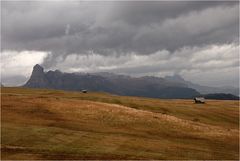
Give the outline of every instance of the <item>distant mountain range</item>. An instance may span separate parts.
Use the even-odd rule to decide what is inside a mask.
[[[44,68],[37,64],[33,68],[32,74],[30,78],[24,86],[24,87],[37,88],[49,88],[56,89],[69,90],[80,91],[84,89],[91,91],[98,91],[107,92],[120,95],[135,96],[139,96],[157,98],[192,98],[206,93],[197,92],[207,87],[194,84],[190,82],[186,81],[178,75],[170,76],[163,78],[148,76],[141,77],[137,78],[124,75],[120,75],[111,73],[104,72],[96,73],[64,73],[58,70],[44,72]]]
[[[153,77],[144,77],[136,78],[128,76],[123,75],[119,75],[108,73],[93,73],[89,74],[77,73],[64,73],[59,70],[44,72],[44,68],[37,64],[33,68],[32,74],[30,78],[24,86],[24,87],[39,88],[47,88],[58,89],[79,91],[85,89],[92,91],[100,91],[107,92],[120,95],[137,96],[151,97],[156,98],[191,98],[200,94],[195,89],[189,88],[184,84],[179,82],[169,81],[163,78]]]
[[[203,95],[204,98],[209,99],[225,100],[239,100],[239,97],[231,94],[219,93],[216,93],[212,94],[207,94]]]
[[[239,96],[239,90],[238,88],[230,87],[213,87],[205,86],[193,83],[189,81],[184,80],[180,75],[174,74],[176,75],[170,76],[166,76],[165,79],[171,81],[182,83],[186,85],[187,87],[195,89],[202,94],[206,94],[219,93],[226,93],[234,95]]]

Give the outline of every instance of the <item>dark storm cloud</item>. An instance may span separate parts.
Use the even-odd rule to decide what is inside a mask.
[[[120,54],[131,52],[135,52],[139,54],[149,54],[164,49],[172,51],[184,46],[193,46],[210,43],[223,43],[230,42],[237,39],[238,25],[238,3],[234,2],[166,2],[161,2],[69,2],[2,2],[2,50],[10,49],[13,50],[40,50],[51,51],[60,55],[65,54],[77,53],[86,54],[88,50],[93,50],[98,53],[107,55],[116,52]],[[224,17],[219,17],[226,14],[222,12],[230,12]],[[199,13],[203,15],[198,20]],[[204,16],[208,16],[208,14],[212,16],[203,18]],[[206,11],[210,13],[204,15]],[[66,29],[69,31],[66,35]],[[181,20],[185,20],[182,24]],[[216,23],[215,19],[219,20]],[[197,29],[198,27],[203,29]]]
[[[162,2],[157,1],[149,3],[149,2],[144,1],[142,2],[132,2],[122,3],[118,3],[119,8],[118,9],[119,14],[118,15],[120,19],[124,19],[124,21],[126,21],[131,24],[137,25],[141,25],[155,22],[157,21],[158,23],[166,19],[179,17],[179,15],[188,13],[192,11],[200,11],[204,9],[211,8],[219,6],[229,6],[238,4],[235,2],[227,2],[221,1],[223,2],[211,1],[206,2],[202,1],[170,1],[160,1]]]
[[[133,53],[139,55],[148,55],[163,50],[167,50],[172,53],[181,48],[187,46],[202,46],[212,44],[230,43],[238,40],[238,17],[239,11],[238,2],[163,2],[69,2],[41,2],[2,2],[2,32],[1,42],[2,44],[2,50],[19,50],[17,51],[30,50],[49,51],[53,53],[44,59],[43,65],[48,68],[54,67],[59,63],[63,62],[67,56],[71,54],[88,55],[93,52],[102,55],[118,56]]]
[[[88,72],[107,71],[138,76],[149,75],[154,75],[158,76],[175,73],[180,73],[187,77],[191,78],[194,73],[201,72],[202,74],[191,79],[196,81],[200,78],[207,82],[211,78],[214,83],[214,79],[209,76],[221,73],[228,76],[229,80],[219,79],[226,83],[217,84],[219,85],[226,84],[231,85],[232,80],[236,80],[236,72],[239,67],[239,2],[193,1],[123,2],[95,2],[61,1],[59,2],[49,1],[1,2],[1,52],[2,57],[1,67],[5,82],[12,80],[16,82],[17,78],[13,76],[21,75],[26,78],[30,75],[32,66],[37,63],[42,64],[45,68],[52,69],[58,69],[68,72]]]

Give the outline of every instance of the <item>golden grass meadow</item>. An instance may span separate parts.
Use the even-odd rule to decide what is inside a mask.
[[[172,159],[184,159],[217,160],[221,159],[228,160],[233,159],[238,160],[239,156],[239,101],[229,101],[207,100],[205,104],[194,104],[193,100],[157,99],[111,95],[106,93],[87,92],[86,94],[78,92],[71,92],[56,90],[1,87],[1,160],[25,159],[32,160],[39,159],[43,160],[60,159],[76,160],[85,159]]]

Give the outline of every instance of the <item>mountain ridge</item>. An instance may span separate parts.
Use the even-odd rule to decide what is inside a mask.
[[[164,78],[168,80],[173,81],[180,82],[186,85],[187,85],[187,87],[195,89],[202,94],[206,94],[221,93],[228,93],[234,95],[239,96],[239,90],[238,88],[230,87],[212,87],[208,86],[200,85],[196,83],[192,83],[191,81],[188,81],[183,78],[179,75],[177,74],[175,74],[171,76],[165,76]]]
[[[70,73],[63,73],[58,70],[44,72],[44,68],[37,64],[33,68],[32,74],[30,78],[27,82],[23,87],[37,88],[47,88],[68,90],[72,90],[79,91],[85,89],[92,91],[100,91],[107,92],[120,95],[137,96],[157,98],[192,98],[200,94],[196,89],[188,88],[185,84],[179,82],[169,81],[163,78],[153,77],[148,76],[136,78],[134,77],[112,74],[115,76],[104,76],[100,73],[88,73],[84,74]]]
[[[99,91],[106,92],[119,95],[136,96],[156,98],[192,98],[196,96],[205,96],[211,98],[218,99],[235,99],[239,98],[239,93],[238,89],[231,90],[230,88],[221,88],[204,86],[187,81],[179,75],[176,74],[172,76],[165,76],[164,78],[151,76],[136,77],[132,77],[127,75],[116,74],[107,72],[91,73],[68,73],[62,72],[58,70],[53,71],[51,70],[44,72],[44,68],[37,63],[33,68],[32,74],[30,78],[22,87],[39,88],[61,89],[63,90],[80,91],[84,89],[92,91]]]

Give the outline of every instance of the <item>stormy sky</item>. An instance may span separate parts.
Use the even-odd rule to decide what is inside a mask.
[[[6,2],[1,2],[1,81],[7,85],[19,85],[24,83],[30,76],[32,68],[36,63],[40,64],[47,70],[53,70],[58,69],[65,72],[109,72],[125,74],[133,76],[144,76],[149,75],[163,77],[167,75],[179,74],[187,80],[204,85],[215,86],[238,86],[239,74],[239,1],[214,1],[210,2],[204,1],[177,1],[133,2],[123,1],[119,2],[109,1],[104,2],[56,1],[14,1]]]

